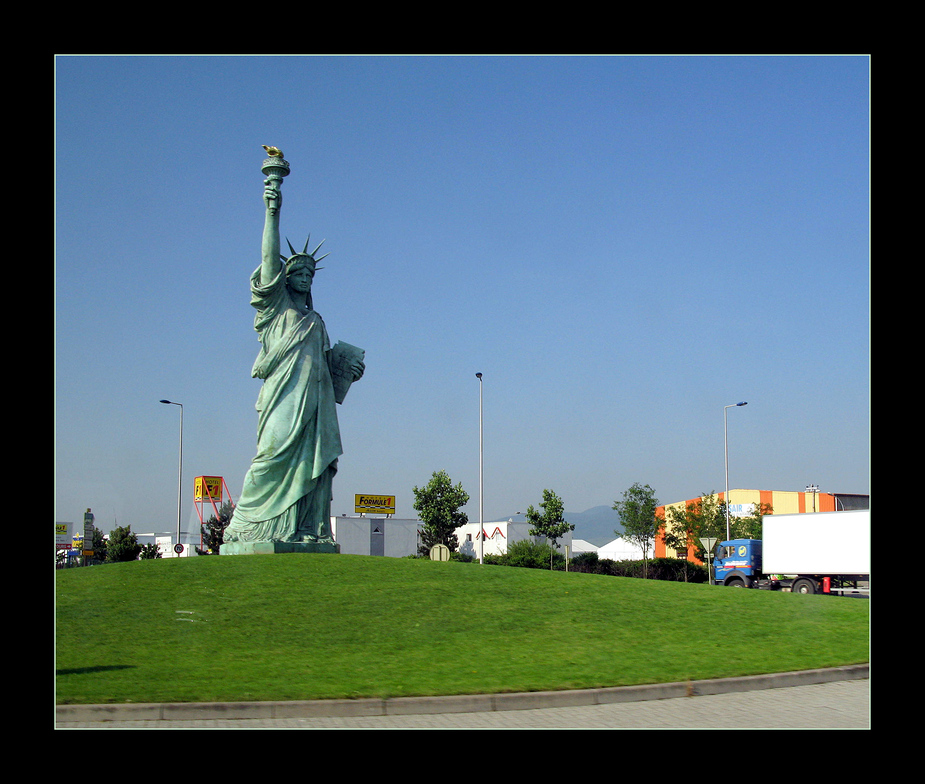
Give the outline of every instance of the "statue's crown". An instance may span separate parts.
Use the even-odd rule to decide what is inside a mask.
[[[313,272],[319,269],[324,269],[321,267],[317,267],[317,262],[325,258],[328,254],[318,257],[316,255],[324,240],[309,254],[308,249],[310,238],[310,234],[302,251],[298,252],[294,249],[287,237],[287,244],[288,244],[292,255],[290,257],[280,256],[281,260],[286,264],[288,270],[295,264],[305,264],[311,268]]]

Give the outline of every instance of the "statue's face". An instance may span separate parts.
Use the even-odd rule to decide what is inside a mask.
[[[306,293],[310,292],[313,278],[313,273],[309,267],[305,266],[301,266],[289,272],[287,279],[288,286],[294,291],[300,293]]]

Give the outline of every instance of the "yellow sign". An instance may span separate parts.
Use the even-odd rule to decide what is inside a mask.
[[[222,497],[222,477],[201,476],[195,478],[194,493],[194,500],[198,501],[209,498],[215,501],[221,501]]]
[[[396,509],[395,500],[395,496],[391,495],[371,495],[355,494],[355,513],[375,513],[394,514]]]

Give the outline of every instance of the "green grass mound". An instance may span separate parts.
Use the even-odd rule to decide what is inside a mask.
[[[138,561],[57,572],[56,681],[58,703],[91,703],[294,700],[492,693],[605,687],[738,676],[854,664],[869,661],[869,601],[731,589],[710,586],[462,563],[357,556],[284,554]]]

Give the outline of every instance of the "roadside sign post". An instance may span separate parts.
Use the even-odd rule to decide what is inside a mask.
[[[700,541],[704,547],[706,555],[708,570],[708,578],[711,585],[713,584],[713,581],[711,569],[711,563],[713,555],[713,549],[718,539],[714,537],[701,537]]]

